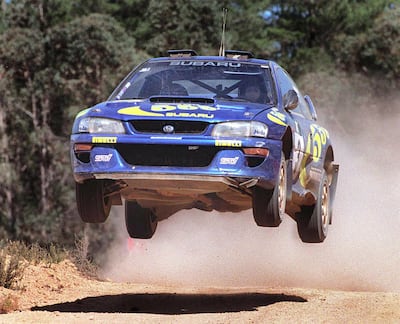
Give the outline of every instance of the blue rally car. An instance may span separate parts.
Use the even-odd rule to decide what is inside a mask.
[[[252,209],[255,222],[258,226],[277,227],[285,213],[295,220],[300,238],[303,242],[316,243],[324,241],[332,218],[332,209],[336,188],[339,165],[334,163],[334,150],[327,130],[316,123],[316,113],[310,97],[303,96],[287,72],[274,61],[255,59],[250,52],[225,50],[224,56],[198,56],[193,50],[172,50],[168,57],[152,58],[135,68],[120,84],[106,101],[78,113],[74,122],[71,138],[71,158],[76,187],[77,206],[82,221],[90,223],[100,223],[106,221],[112,205],[125,205],[125,218],[127,230],[131,237],[145,239],[153,237],[158,223],[180,210],[195,208],[206,211],[235,212]]]

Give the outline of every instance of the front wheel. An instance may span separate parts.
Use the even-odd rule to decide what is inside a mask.
[[[285,212],[287,195],[287,167],[284,155],[282,152],[281,158],[279,172],[277,181],[273,190],[269,190],[259,187],[254,187],[252,198],[253,216],[258,226],[267,227],[275,227],[279,226],[282,220],[282,217]]]
[[[76,183],[76,198],[78,210],[80,216],[83,222],[90,223],[101,223],[105,222],[110,212],[112,202],[110,197],[105,196],[105,180],[88,180],[82,183]]]
[[[154,234],[158,223],[156,215],[152,211],[151,209],[142,207],[135,201],[125,201],[125,220],[126,226],[128,233],[132,238],[145,239],[150,239]]]
[[[297,226],[299,235],[302,241],[308,243],[320,243],[324,241],[328,232],[328,227],[330,220],[331,209],[330,198],[330,191],[329,182],[325,171],[322,172],[316,204],[312,206],[301,206],[301,212],[296,213]]]

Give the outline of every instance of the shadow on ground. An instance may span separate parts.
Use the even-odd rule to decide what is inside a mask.
[[[172,315],[202,313],[218,313],[248,311],[255,311],[259,307],[281,302],[307,302],[307,300],[299,296],[280,294],[249,293],[229,294],[184,294],[162,293],[157,293],[153,294],[129,294],[109,295],[90,297],[79,299],[73,302],[69,302],[43,306],[38,306],[31,308],[32,311],[85,312],[112,313],[141,313],[164,314]]]

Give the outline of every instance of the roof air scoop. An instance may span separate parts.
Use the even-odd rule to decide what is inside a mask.
[[[194,50],[190,49],[183,49],[179,50],[168,50],[167,52],[170,58],[171,57],[186,57],[197,56],[197,54]]]
[[[254,55],[253,53],[249,51],[233,50],[225,50],[225,56],[229,58],[240,59],[249,59],[254,57]]]
[[[189,103],[208,104],[213,104],[215,103],[214,99],[210,98],[195,97],[179,96],[154,96],[150,97],[150,102],[159,103]]]

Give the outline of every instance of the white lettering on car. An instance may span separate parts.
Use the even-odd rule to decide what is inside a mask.
[[[237,162],[239,158],[239,157],[230,158],[226,157],[222,157],[220,160],[220,164],[223,165],[235,165]]]
[[[110,162],[111,159],[113,155],[111,152],[110,154],[102,155],[95,155],[95,162]]]
[[[171,61],[170,64],[171,65],[194,66],[206,66],[221,67],[219,66],[228,67],[241,67],[241,63],[233,62],[226,62],[200,61]]]

